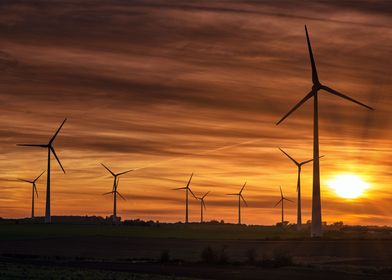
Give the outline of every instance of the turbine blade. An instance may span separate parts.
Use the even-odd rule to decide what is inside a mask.
[[[18,179],[16,180],[29,183],[33,183],[33,181],[31,181],[23,179]]]
[[[194,198],[197,199],[197,198],[190,188],[188,186],[188,189]]]
[[[286,198],[282,198],[287,201],[292,202],[294,203],[295,202],[291,200]]]
[[[57,155],[53,147],[50,147],[51,150],[56,159],[60,166],[63,172],[66,173]]]
[[[192,179],[193,175],[193,173],[192,173],[186,186],[186,188],[188,188]]]
[[[279,147],[279,150],[283,153],[290,159],[291,159],[298,167],[299,163],[287,153],[282,149]]]
[[[116,174],[118,176],[128,173],[132,171],[134,171],[134,169],[130,169],[132,170],[129,170]]]
[[[300,166],[301,164],[301,166],[313,161],[313,159],[309,159],[311,160],[304,161],[299,164]],[[320,157],[319,156],[319,158],[320,158]]]
[[[177,190],[188,189],[186,187],[183,187],[179,188],[174,188],[171,190]]]
[[[33,188],[38,199],[38,194],[37,189],[35,183],[33,183]]]
[[[242,195],[240,195],[241,200],[242,199],[246,206],[248,206],[248,204],[247,203]]]
[[[241,194],[243,190],[246,185],[247,182],[245,182],[240,191],[239,194]]]
[[[111,191],[109,192],[101,194],[104,195],[113,194],[114,192],[115,191]]]
[[[116,175],[106,166],[102,163],[100,164],[109,172],[114,176]]]
[[[283,194],[281,186],[280,187],[280,191],[282,199],[283,198]]]
[[[17,144],[17,146],[22,146],[35,147],[39,147],[46,148],[49,146],[45,144]]]
[[[117,191],[116,192],[123,200],[127,200]]]
[[[311,63],[312,73],[312,80],[313,84],[319,84],[319,81],[316,66],[315,61],[313,55],[312,49],[309,37],[306,25],[305,24],[305,29],[307,42],[310,59]]]
[[[47,171],[44,171],[37,177],[36,178],[34,181],[35,182]]]
[[[66,117],[58,129],[50,140],[49,143],[50,144],[54,141],[59,132],[66,121],[67,119]]]
[[[280,120],[275,124],[278,125],[282,122],[291,114],[296,110],[310,98],[314,95],[315,92],[312,90],[298,103]]]
[[[235,194],[231,193],[233,194],[225,194],[228,195],[238,195],[240,194]]]
[[[282,199],[281,199],[273,206],[275,207],[281,203]]]
[[[209,191],[205,194],[204,193],[204,197],[203,195],[202,198],[203,199],[211,192]]]
[[[352,102],[362,106],[368,109],[373,110],[375,109],[371,107],[354,99],[339,92],[327,86],[323,85],[322,84],[321,89],[322,89],[330,93],[340,97],[348,100]]]

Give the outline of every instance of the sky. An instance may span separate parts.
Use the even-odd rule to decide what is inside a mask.
[[[249,224],[274,224],[280,220],[280,209],[273,207],[279,199],[279,185],[289,199],[296,200],[296,168],[277,148],[282,148],[299,161],[310,159],[312,155],[312,103],[308,102],[281,124],[274,124],[311,89],[311,77],[304,25],[308,27],[321,82],[375,108],[371,111],[327,93],[320,93],[320,153],[326,156],[321,159],[321,190],[323,222],[343,221],[348,224],[391,225],[392,131],[391,97],[392,5],[387,1],[116,1],[0,1],[0,217],[28,217],[31,210],[31,186],[22,182],[15,182],[17,178],[32,179],[46,169],[46,150],[16,146],[17,143],[45,143],[50,139],[64,118],[68,118],[54,145],[65,169],[65,175],[52,157],[52,215],[94,215],[109,216],[112,212],[112,198],[101,194],[111,190],[113,179],[99,163],[103,163],[115,172],[136,169],[120,178],[119,191],[127,200],[118,202],[118,214],[124,219],[141,219],[174,222],[184,220],[184,191],[171,190],[185,185],[192,171],[194,175],[191,187],[197,196],[211,191],[206,200],[205,220],[237,221],[237,200],[226,193],[238,192],[246,180],[247,184],[243,194],[249,206],[243,208],[242,222]],[[328,185],[328,181],[340,174],[353,174],[365,180],[370,186],[361,197],[352,200],[339,197]],[[302,180],[303,222],[311,218],[312,168],[310,164],[303,167]],[[44,215],[46,174],[37,183],[36,215]],[[190,199],[190,221],[199,221],[199,202]],[[286,220],[296,222],[296,203],[286,203]]]

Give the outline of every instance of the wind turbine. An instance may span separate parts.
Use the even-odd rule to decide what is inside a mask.
[[[20,181],[26,182],[32,184],[32,203],[31,218],[33,219],[35,218],[34,213],[34,209],[35,195],[36,195],[38,199],[38,194],[36,186],[36,182],[45,172],[44,170],[40,175],[33,180],[32,181],[23,179],[17,179]]]
[[[65,173],[65,171],[57,155],[53,146],[53,143],[56,137],[67,119],[65,118],[64,120],[58,129],[50,140],[48,144],[16,144],[19,146],[25,146],[34,147],[47,148],[48,152],[47,169],[47,183],[46,200],[45,219],[45,223],[51,223],[51,210],[50,189],[50,171],[51,171],[50,167],[51,153],[54,155],[63,172]]]
[[[312,159],[301,162],[298,162],[287,153],[283,150],[280,147],[279,150],[283,153],[296,165],[298,169],[297,184],[297,192],[298,196],[297,207],[297,229],[299,230],[302,224],[301,205],[301,189],[300,182],[301,170],[302,166],[314,160]],[[322,156],[318,157],[320,158],[324,157]]]
[[[240,226],[241,222],[241,199],[242,199],[246,207],[247,205],[248,207],[247,203],[242,195],[242,190],[243,192],[245,185],[246,187],[246,182],[245,182],[241,189],[239,193],[226,194],[229,195],[234,195],[238,196],[238,223]]]
[[[211,192],[209,191],[206,193],[201,197],[196,197],[199,201],[200,199],[201,209],[201,218],[200,223],[203,223],[203,211],[206,207],[205,205],[204,198]]]
[[[313,85],[311,91],[298,103],[275,125],[278,125],[282,122],[291,114],[309,99],[313,97],[314,106],[313,119],[313,160],[314,158],[313,167],[313,186],[312,209],[311,237],[321,237],[322,235],[321,201],[320,194],[320,177],[319,154],[319,145],[318,122],[318,94],[320,90],[324,91],[350,101],[360,105],[373,111],[373,108],[364,104],[329,87],[320,83],[317,72],[315,61],[313,55],[310,41],[306,25],[305,24],[305,29],[308,48],[312,71],[312,81]]]
[[[134,171],[134,169],[129,170],[118,173],[116,173],[112,172],[109,168],[102,163],[101,164],[114,178],[113,187],[111,192],[105,193],[104,194],[104,195],[109,194],[113,194],[113,199],[114,203],[113,208],[113,221],[115,225],[117,222],[117,193],[122,199],[126,200],[125,199],[117,190],[119,179],[118,177],[129,172]]]
[[[275,207],[281,203],[281,210],[282,222],[282,226],[284,226],[284,200],[291,202],[293,202],[293,201],[288,199],[284,197],[282,190],[282,189],[280,186],[281,199],[276,203],[274,207]]]
[[[188,192],[190,192],[191,193],[193,197],[197,199],[197,198],[192,191],[189,186],[193,176],[193,172],[190,177],[186,186],[187,187],[176,188],[172,190],[182,190],[182,189],[186,190],[186,208],[185,219],[185,223],[188,224],[188,201],[189,203],[188,196]]]

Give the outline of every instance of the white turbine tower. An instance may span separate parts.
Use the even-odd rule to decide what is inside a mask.
[[[290,202],[294,202],[293,201],[288,199],[284,197],[281,187],[280,188],[281,199],[276,203],[274,207],[275,207],[281,203],[281,214],[282,224],[282,228],[284,225],[284,202],[285,200]]]
[[[246,207],[247,205],[248,207],[247,203],[242,195],[242,191],[243,191],[246,185],[246,182],[245,182],[241,189],[239,193],[235,193],[229,194],[226,195],[231,195],[238,196],[238,223],[240,226],[241,222],[241,198],[244,203]]]
[[[109,194],[113,194],[113,223],[116,224],[117,224],[117,193],[122,199],[126,200],[125,199],[117,190],[119,179],[118,177],[129,172],[134,171],[134,169],[128,170],[123,172],[117,173],[112,172],[109,168],[102,163],[101,164],[113,177],[114,178],[112,191],[104,194],[105,195]]]
[[[190,177],[186,186],[187,187],[175,188],[172,190],[186,190],[186,200],[185,205],[186,203],[185,216],[185,223],[188,224],[189,220],[188,216],[189,206],[188,192],[190,192],[195,199],[197,199],[196,197],[190,188],[190,186],[189,188],[193,176],[193,172]]]
[[[54,156],[61,168],[64,173],[65,173],[65,171],[57,155],[53,146],[53,143],[56,137],[67,119],[64,119],[64,120],[54,135],[50,140],[48,144],[16,144],[19,146],[24,146],[35,147],[46,148],[48,152],[47,163],[47,183],[46,200],[45,221],[45,223],[51,223],[51,198],[50,194],[51,188],[50,183],[51,183],[50,179],[51,171],[50,164],[51,158],[51,154],[52,152]]]
[[[319,149],[318,116],[318,95],[320,90],[337,96],[360,105],[373,111],[373,108],[368,106],[329,87],[320,83],[318,76],[315,62],[306,25],[305,28],[306,36],[312,71],[312,81],[313,85],[311,91],[298,103],[280,120],[277,122],[277,126],[282,122],[291,114],[295,111],[309,99],[313,97],[313,105],[314,109],[313,114],[313,157],[314,161],[313,166],[313,183],[312,206],[312,214],[311,237],[322,237],[322,217],[321,208],[320,185]]]
[[[34,211],[35,205],[35,195],[36,195],[38,199],[38,194],[36,186],[36,182],[45,172],[44,170],[40,175],[33,180],[17,179],[20,181],[26,182],[32,184],[32,201],[31,218],[34,219],[35,217],[35,209]]]
[[[201,215],[200,223],[203,223],[203,212],[206,208],[206,206],[204,200],[206,196],[211,192],[209,191],[206,193],[201,197],[196,197],[199,201],[200,199]]]

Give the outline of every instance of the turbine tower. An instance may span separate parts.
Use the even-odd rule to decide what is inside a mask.
[[[241,189],[239,193],[226,194],[229,195],[234,195],[238,196],[238,223],[240,226],[241,222],[241,199],[242,199],[246,207],[247,205],[248,207],[247,203],[242,195],[242,190],[243,192],[245,185],[246,187],[246,182],[245,182]]]
[[[190,177],[186,186],[187,187],[176,188],[172,190],[186,190],[186,204],[185,219],[185,223],[188,224],[188,206],[189,199],[188,198],[188,193],[189,191],[196,200],[197,198],[189,187],[193,176],[193,172]]]
[[[65,173],[65,171],[57,155],[53,146],[53,143],[56,137],[67,119],[65,118],[64,120],[58,129],[50,140],[48,144],[16,144],[19,146],[24,146],[35,147],[46,148],[48,152],[47,167],[47,181],[46,200],[45,219],[45,223],[51,223],[51,201],[50,192],[51,188],[50,187],[50,173],[51,171],[50,166],[51,154],[52,152],[54,156],[61,168],[64,173]]]
[[[306,25],[305,27],[306,36],[312,71],[312,81],[313,85],[311,91],[287,113],[276,125],[278,125],[282,122],[309,99],[313,97],[313,104],[314,108],[313,115],[313,160],[314,158],[313,167],[313,183],[312,206],[312,214],[311,237],[322,237],[322,225],[321,208],[320,185],[319,149],[318,119],[318,94],[320,90],[324,91],[355,103],[360,105],[368,109],[373,110],[373,108],[351,98],[327,86],[320,83],[317,72],[315,61],[313,55],[310,41]]]
[[[297,203],[297,230],[300,230],[302,223],[301,204],[301,187],[300,182],[301,170],[302,166],[314,160],[312,159],[302,162],[298,162],[287,153],[283,150],[280,147],[279,150],[283,153],[296,165],[298,170],[297,183],[297,196],[298,194]],[[324,156],[320,156],[320,158],[322,157]]]
[[[101,164],[113,177],[114,178],[112,191],[107,193],[102,194],[104,195],[109,194],[113,194],[113,223],[116,224],[117,224],[117,193],[122,199],[126,200],[125,199],[117,190],[119,179],[118,177],[129,172],[134,171],[134,169],[129,170],[118,173],[116,173],[112,172],[109,168],[102,163]]]
[[[204,198],[211,192],[209,191],[206,193],[201,197],[196,197],[199,201],[200,199],[201,209],[201,216],[200,223],[203,223],[203,210],[207,208],[206,207],[205,205]]]
[[[281,186],[280,187],[281,199],[276,203],[274,207],[275,207],[281,203],[281,212],[282,224],[282,228],[284,225],[284,200],[291,202],[293,202],[293,201],[288,199],[284,197]]]
[[[35,195],[36,195],[38,199],[38,194],[36,186],[36,182],[45,172],[44,170],[40,175],[33,180],[32,181],[23,179],[17,179],[20,181],[26,182],[32,184],[32,206],[31,215],[31,219],[33,219],[35,218],[34,211]]]

